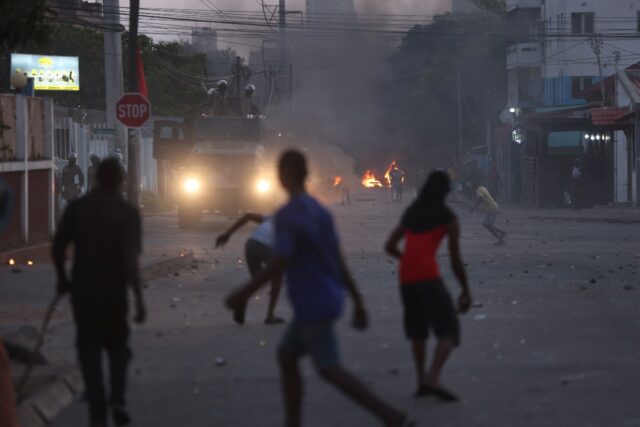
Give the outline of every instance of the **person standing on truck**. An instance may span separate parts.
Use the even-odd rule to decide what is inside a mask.
[[[235,231],[239,229],[249,222],[254,222],[260,225],[252,232],[245,244],[245,260],[252,278],[256,277],[263,270],[273,257],[274,233],[274,225],[272,216],[266,216],[254,213],[248,213],[244,215],[216,239],[216,248],[223,246],[227,243]],[[270,297],[265,324],[271,325],[284,323],[284,319],[277,317],[274,313],[282,285],[283,277],[280,275],[273,278],[271,282]]]
[[[306,192],[305,183],[307,175],[306,159],[300,151],[288,150],[281,155],[278,166],[280,182],[289,195],[289,200],[275,215],[275,233],[274,258],[264,270],[246,284],[230,294],[225,301],[226,306],[233,311],[234,321],[244,323],[244,315],[248,301],[267,281],[286,272],[288,293],[294,309],[294,316],[279,345],[278,354],[286,413],[285,425],[289,427],[300,427],[302,423],[303,378],[300,371],[300,361],[303,356],[310,355],[320,376],[377,417],[388,427],[400,427],[412,425],[404,414],[382,400],[370,391],[352,374],[342,367],[335,330],[335,325],[343,310],[345,293],[350,295],[354,304],[353,326],[364,330],[367,326],[368,318],[361,295],[346,265],[340,246],[331,214]]]

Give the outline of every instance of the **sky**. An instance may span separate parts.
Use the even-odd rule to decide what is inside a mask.
[[[450,10],[452,0],[355,0],[356,13],[423,15],[433,15]],[[181,8],[188,9],[207,9],[200,0],[141,0],[141,7]],[[211,0],[217,7],[226,11],[236,11],[240,10],[261,11],[260,0]],[[287,10],[304,10],[305,0],[287,0]],[[248,55],[248,48],[244,48],[240,45],[226,45],[221,41],[220,48],[232,47],[237,50],[240,55],[244,56]],[[265,4],[277,4],[279,0],[266,0]],[[120,0],[120,6],[128,6],[128,0]]]

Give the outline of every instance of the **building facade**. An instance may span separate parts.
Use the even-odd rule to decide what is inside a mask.
[[[536,106],[573,105],[586,103],[579,95],[583,90],[602,79],[615,74],[640,60],[640,51],[637,47],[637,39],[640,28],[640,0],[507,0],[507,10],[514,36],[514,42],[508,48],[509,102],[511,106]]]

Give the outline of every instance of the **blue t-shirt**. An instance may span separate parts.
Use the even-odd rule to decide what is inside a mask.
[[[305,193],[294,197],[275,214],[275,241],[274,254],[288,259],[286,271],[288,294],[293,306],[295,319],[304,322],[334,320],[340,316],[344,303],[344,288],[342,274],[338,259],[339,245],[331,214],[314,199]]]

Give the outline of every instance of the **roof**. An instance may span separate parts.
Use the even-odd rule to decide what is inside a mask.
[[[619,108],[617,107],[612,107],[610,108],[595,108],[591,109],[591,119],[594,126],[614,126],[619,124],[620,120],[626,118],[631,111],[626,107]]]

